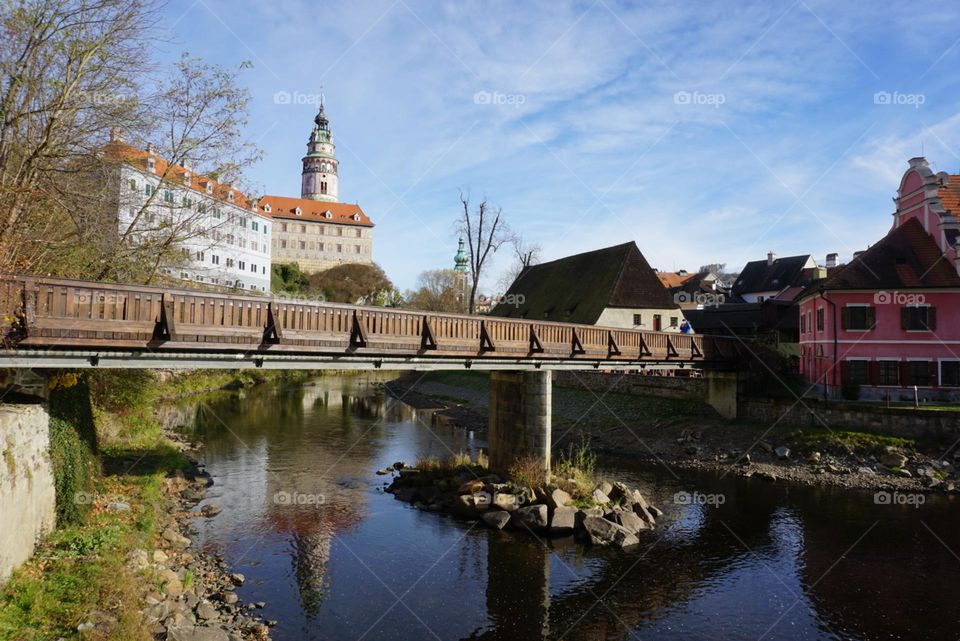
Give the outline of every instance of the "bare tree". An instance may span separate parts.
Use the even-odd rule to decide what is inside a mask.
[[[242,170],[260,159],[261,151],[243,137],[250,94],[237,84],[237,71],[224,69],[185,54],[174,66],[172,73],[165,77],[154,99],[151,126],[135,135],[136,147],[148,147],[157,158],[167,161],[157,164],[159,184],[146,199],[125,189],[117,183],[119,208],[133,213],[124,219],[114,251],[105,262],[97,278],[124,276],[147,282],[153,279],[161,266],[169,267],[183,261],[181,247],[187,240],[202,247],[213,248],[220,240],[220,229],[228,224],[228,218],[211,215],[213,203],[201,195],[163,201],[159,195],[186,186],[189,179],[196,187],[201,178],[233,186],[239,179]],[[188,168],[190,178],[176,168]],[[160,141],[156,147],[150,139]],[[123,162],[121,145],[121,158],[112,160]]]
[[[521,234],[514,234],[509,241],[513,250],[513,261],[508,269],[503,272],[497,286],[504,291],[508,290],[525,269],[540,262],[542,250],[540,244],[528,244]]]
[[[462,212],[458,227],[460,232],[467,238],[471,276],[470,294],[468,304],[468,312],[474,314],[475,308],[476,292],[488,258],[510,239],[509,229],[502,217],[502,210],[499,206],[495,208],[484,198],[471,213],[469,195],[465,196],[461,190],[459,197],[462,205]]]
[[[7,0],[0,8],[0,242],[0,269],[150,282],[161,267],[184,261],[182,242],[215,244],[217,224],[201,204],[203,196],[169,199],[167,186],[190,190],[182,165],[223,184],[238,180],[241,169],[258,159],[260,153],[243,138],[249,94],[236,84],[236,72],[211,65],[186,55],[170,68],[156,65],[149,56],[151,42],[157,38],[161,0]],[[159,186],[145,198],[120,184],[119,167],[132,160],[114,140],[118,131],[142,150],[151,141],[158,164],[150,179]]]
[[[462,313],[465,308],[463,280],[461,275],[451,269],[427,270],[419,275],[417,283],[418,287],[416,291],[406,293],[406,306],[413,309],[428,311]]]
[[[0,90],[0,252],[5,268],[29,265],[60,245],[69,249],[76,247],[76,238],[64,240],[64,227],[70,227],[71,217],[68,212],[96,199],[96,192],[79,201],[67,186],[81,176],[106,139],[111,126],[136,127],[142,122],[142,103],[134,99],[149,68],[148,46],[159,18],[158,3],[153,0],[9,0],[0,11],[0,70],[3,86]],[[97,230],[80,230],[94,235]]]

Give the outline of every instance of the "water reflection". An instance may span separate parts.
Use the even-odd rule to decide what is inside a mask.
[[[311,384],[259,389],[210,397],[170,410],[170,415],[205,441],[203,456],[216,480],[210,497],[225,509],[219,517],[198,523],[203,546],[223,553],[249,580],[239,591],[245,601],[268,601],[267,617],[281,620],[273,635],[277,639],[401,639],[422,638],[505,640],[532,639],[594,640],[637,638],[704,639],[952,639],[958,620],[949,595],[960,574],[960,562],[932,535],[931,530],[952,546],[960,520],[952,500],[933,497],[921,508],[874,505],[872,495],[698,474],[681,475],[621,465],[608,470],[611,475],[643,487],[667,513],[666,526],[644,536],[641,546],[627,552],[582,548],[569,539],[543,540],[512,532],[495,533],[455,519],[419,511],[384,494],[375,470],[394,461],[484,447],[482,439],[450,428],[383,396],[377,377],[324,378]],[[720,493],[723,505],[673,505],[677,491]]]

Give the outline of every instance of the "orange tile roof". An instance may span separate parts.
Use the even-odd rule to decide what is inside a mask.
[[[960,214],[960,175],[949,175],[947,184],[938,188],[938,195],[945,209],[955,214]]]
[[[258,200],[258,211],[274,218],[345,224],[357,226],[373,227],[374,225],[358,204],[320,201],[299,198],[265,195]],[[300,214],[295,213],[297,208],[301,210]],[[326,212],[330,212],[330,217],[326,217]],[[268,205],[271,211],[265,210]]]
[[[159,177],[166,173],[165,180],[180,186],[185,186],[184,179],[187,169],[179,165],[169,165],[170,169],[167,171],[168,162],[157,155],[119,141],[111,141],[103,148],[104,155],[109,158],[126,162],[149,174],[147,160],[150,156],[154,156],[155,162],[153,174]],[[245,209],[250,209],[251,202],[245,194],[237,189],[205,177],[191,173],[191,177],[189,188],[199,193],[206,193],[207,183],[211,184],[212,196],[221,201],[228,202]],[[228,195],[232,191],[234,200],[229,200]]]
[[[657,272],[657,275],[662,285],[667,288],[671,288],[678,287],[685,283],[698,274],[694,273],[664,272]]]

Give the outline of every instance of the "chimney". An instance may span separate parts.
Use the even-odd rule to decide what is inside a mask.
[[[830,253],[826,255],[826,262],[825,264],[827,268],[835,268],[838,264],[838,253]]]
[[[767,263],[768,265],[772,265],[777,258],[777,256],[772,250],[768,252],[767,259]]]
[[[147,153],[152,155],[155,151],[153,146],[152,143],[147,143],[146,147],[146,151]]]
[[[854,260],[858,259],[861,255],[865,253],[865,250],[861,250],[854,252],[853,256]]]

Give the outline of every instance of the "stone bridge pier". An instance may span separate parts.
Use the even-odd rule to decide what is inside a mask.
[[[502,475],[520,458],[529,458],[541,463],[545,472],[549,474],[551,457],[551,422],[552,376],[549,370],[530,371],[492,371],[490,375],[490,386],[488,434],[489,457],[491,470]]]

